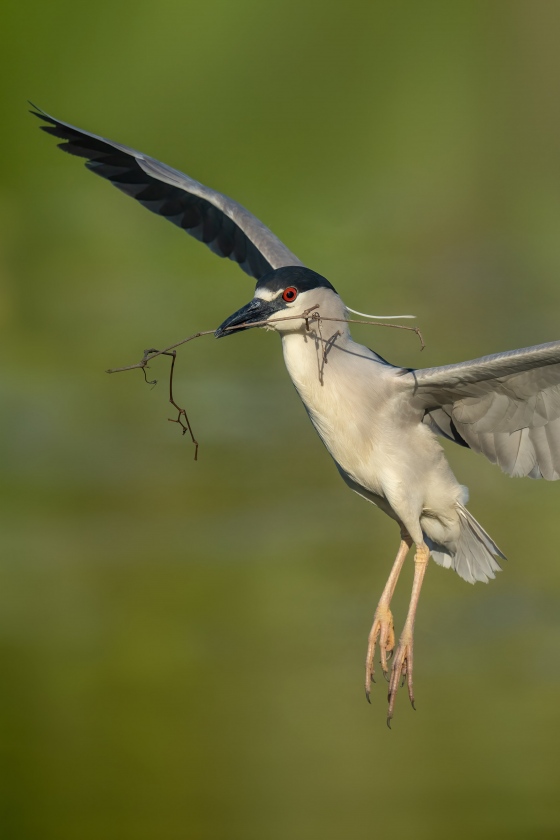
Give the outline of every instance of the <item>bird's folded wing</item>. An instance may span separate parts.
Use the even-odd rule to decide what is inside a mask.
[[[438,433],[483,454],[510,475],[540,477],[551,480],[560,478],[560,341],[497,354],[453,365],[409,371],[404,374],[405,379],[410,378],[413,405],[424,412],[424,422]]]
[[[166,218],[206,245],[216,254],[236,261],[246,273],[258,279],[273,269],[285,266],[302,264],[269,229],[237,202],[201,184],[188,176],[128,147],[79,129],[52,117],[34,106],[33,114],[48,124],[41,129],[64,141],[58,145],[64,151],[87,159],[86,167],[109,181],[122,191],[136,199],[149,210]]]

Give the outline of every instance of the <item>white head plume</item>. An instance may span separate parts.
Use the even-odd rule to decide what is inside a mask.
[[[347,311],[365,318],[385,320],[404,319],[408,319],[415,318],[415,315],[389,315],[387,316],[375,315],[359,312],[347,306],[346,307]]]

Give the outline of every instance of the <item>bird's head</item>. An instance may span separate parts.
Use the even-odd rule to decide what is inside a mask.
[[[331,283],[319,274],[307,268],[299,266],[288,266],[269,272],[258,281],[253,299],[247,304],[225,320],[215,332],[217,338],[255,326],[262,326],[264,321],[279,333],[299,331],[305,327],[305,317],[320,312],[323,316],[345,318],[345,307]]]

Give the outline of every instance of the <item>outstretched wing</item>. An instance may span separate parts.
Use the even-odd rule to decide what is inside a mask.
[[[149,210],[166,218],[206,245],[217,255],[237,262],[246,273],[258,279],[270,271],[284,266],[303,265],[266,226],[239,204],[226,196],[203,185],[181,172],[130,148],[74,127],[50,116],[34,105],[33,114],[48,124],[41,129],[64,141],[58,145],[64,151],[87,159],[86,167],[109,181],[122,191],[136,199]]]
[[[424,412],[424,422],[438,433],[483,454],[510,475],[554,480],[560,478],[560,341],[488,356],[454,365],[408,371],[403,376],[411,378],[413,405]]]

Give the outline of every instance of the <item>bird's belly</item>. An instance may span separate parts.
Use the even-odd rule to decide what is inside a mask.
[[[427,427],[410,421],[397,407],[387,402],[384,409],[369,405],[357,405],[355,400],[349,399],[341,409],[341,399],[334,399],[326,391],[312,400],[303,400],[311,420],[327,449],[339,467],[354,482],[375,496],[400,506],[400,501],[414,497],[420,507],[435,505],[437,500],[432,498],[435,487],[454,497],[457,483],[449,468],[437,439]],[[442,505],[438,497],[436,508]]]
[[[451,472],[440,445],[432,431],[422,423],[422,416],[403,398],[394,377],[393,369],[369,358],[359,356],[351,346],[348,353],[332,351],[320,378],[317,374],[316,357],[304,352],[306,346],[295,338],[290,344],[284,341],[284,354],[289,373],[313,424],[344,478],[350,486],[410,528],[417,527],[422,510],[436,516],[447,515],[462,494],[462,489]]]
[[[420,496],[429,496],[418,485],[428,485],[437,472],[438,485],[448,467],[444,461],[441,448],[434,435],[421,421],[421,416],[413,411],[407,401],[400,398],[400,390],[395,384],[394,369],[362,353],[370,352],[358,345],[334,346],[328,357],[328,362],[318,369],[315,345],[304,337],[296,335],[283,339],[284,356],[289,373],[313,424],[329,452],[340,468],[356,484],[379,497],[397,499],[408,495],[411,485],[417,486]]]
[[[370,407],[356,406],[353,400],[341,400],[339,392],[335,395],[328,393],[328,387],[323,392],[311,400],[300,394],[312,423],[330,454],[341,469],[356,482],[377,495],[382,495],[382,466],[384,459],[383,452],[384,448],[382,435],[378,434],[376,419]],[[369,422],[363,423],[363,416],[368,417]]]

